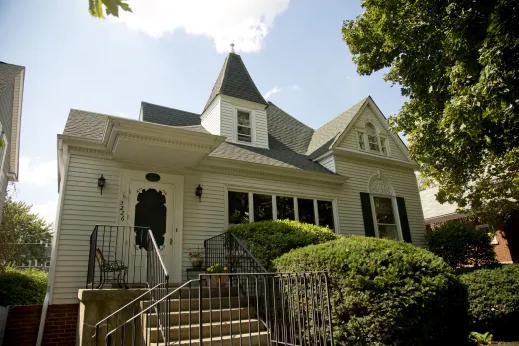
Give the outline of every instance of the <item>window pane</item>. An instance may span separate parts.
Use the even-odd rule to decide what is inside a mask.
[[[251,128],[240,126],[238,126],[238,134],[242,134],[250,136],[251,134]]]
[[[365,149],[364,134],[362,132],[358,132],[358,140],[359,146],[362,150],[366,150]]]
[[[270,195],[253,194],[254,221],[273,220],[272,205],[272,196]]]
[[[237,115],[238,119],[238,125],[241,125],[250,126],[250,114],[247,112],[242,111],[238,111]]]
[[[247,142],[251,143],[251,137],[246,135],[243,135],[239,134],[238,136],[238,140],[243,142]]]
[[[395,220],[391,198],[387,198],[379,197],[374,196],[373,198],[374,202],[377,222],[378,224],[382,223],[383,224],[395,224]],[[380,225],[379,228],[380,230]]]
[[[376,151],[380,151],[379,148],[378,141],[376,136],[368,136],[368,138],[369,146],[370,150]]]
[[[228,191],[228,200],[229,224],[249,223],[249,210],[248,193],[236,192]]]
[[[292,197],[286,197],[276,196],[277,208],[277,219],[280,220],[286,219],[295,220],[294,207],[294,201]]]
[[[384,238],[394,240],[398,240],[397,234],[396,225],[378,225],[379,233],[380,238]]]
[[[298,207],[299,221],[302,222],[306,223],[315,224],[314,204],[312,199],[298,199]]]
[[[381,147],[382,151],[383,154],[387,155],[387,151],[386,140],[385,138],[380,138]]]
[[[334,228],[333,207],[333,205],[331,201],[319,201],[318,199],[317,203],[318,209],[319,225],[333,230]]]

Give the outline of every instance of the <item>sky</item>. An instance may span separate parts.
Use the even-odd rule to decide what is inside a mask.
[[[23,101],[19,177],[14,198],[32,205],[32,210],[50,222],[54,222],[58,197],[57,174],[57,134],[62,133],[70,108],[78,109],[137,119],[142,101],[193,112],[201,113],[232,43],[242,58],[260,92],[279,107],[309,126],[316,129],[369,94],[387,117],[398,112],[405,101],[399,88],[383,81],[384,70],[368,76],[359,76],[341,32],[343,20],[353,19],[363,11],[358,0],[188,0],[142,0],[128,1],[134,13],[123,13],[120,18],[96,19],[88,14],[88,0],[0,0],[0,61],[25,66],[26,70]]]

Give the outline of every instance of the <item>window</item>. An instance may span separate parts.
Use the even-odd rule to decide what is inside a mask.
[[[383,197],[373,196],[373,202],[375,214],[376,224],[378,231],[378,236],[381,238],[385,238],[389,239],[398,240],[398,234],[392,199],[388,197]]]
[[[228,191],[228,210],[229,224],[234,224],[249,223],[249,204],[248,193],[240,192]]]
[[[367,123],[365,129],[366,127],[366,134],[367,132],[369,150],[372,151],[380,152],[379,141],[378,143],[378,138],[375,127],[371,123]]]
[[[294,198],[290,197],[288,197],[276,196],[277,214],[277,219],[281,220],[286,219],[295,220],[294,205]]]
[[[333,206],[333,205],[331,201],[324,201],[318,200],[317,203],[318,212],[319,220],[319,225],[324,227],[328,227],[329,229],[334,230]]]
[[[252,143],[252,128],[251,115],[249,112],[238,110],[237,113],[237,137],[238,141]]]
[[[299,221],[302,222],[306,223],[315,224],[314,202],[312,199],[305,199],[299,198],[297,199],[298,205],[298,209]]]
[[[271,195],[253,194],[254,221],[258,221],[273,220],[272,197]]]
[[[359,148],[362,150],[365,150],[364,134],[364,133],[359,131],[357,132]]]
[[[386,138],[382,137],[380,137],[380,144],[382,152],[384,155],[388,155],[387,147],[387,143]]]

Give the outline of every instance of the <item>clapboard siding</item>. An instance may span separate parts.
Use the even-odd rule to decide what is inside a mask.
[[[254,146],[265,148],[268,148],[268,131],[266,111],[264,110],[264,106],[260,105],[262,109],[257,108],[257,106],[251,107],[251,104],[234,103],[227,99],[221,99],[220,103],[221,105],[221,135],[226,136],[228,141],[237,142],[236,127],[236,109],[241,108],[249,110],[252,112]]]
[[[370,106],[366,106],[355,122],[338,147],[343,148],[357,150],[358,146],[357,128],[364,128],[366,122],[370,120],[380,133],[386,135],[389,142],[390,157],[406,161],[408,160],[395,140],[390,134],[387,129],[388,128],[388,124],[380,119],[373,111]]]
[[[13,79],[3,90],[0,90],[0,120],[2,127],[2,131],[4,131],[9,142],[8,144],[5,162],[3,167],[0,168],[4,176],[4,178],[0,186],[0,221],[2,213],[6,188],[8,183],[7,174],[9,173],[11,156],[9,153],[12,145],[10,136],[11,132],[13,108],[13,104],[15,89],[15,83]],[[0,150],[0,161],[1,157],[2,150]]]
[[[228,100],[221,99],[220,104],[221,104],[220,109],[221,114],[220,127],[221,125],[220,131],[220,135],[225,136],[228,141],[235,141],[236,139],[234,127],[235,127],[235,110],[232,104]]]
[[[333,155],[329,155],[331,156],[326,157],[323,159],[316,161],[319,163],[324,167],[328,169],[333,172],[336,172],[335,164],[335,160]]]
[[[362,192],[368,192],[368,185],[371,178],[380,171],[381,175],[389,181],[395,192],[396,196],[404,198],[406,205],[413,244],[420,246],[425,246],[425,229],[418,188],[415,175],[413,169],[409,169],[394,167],[394,168],[384,165],[336,157],[335,162],[337,173],[350,177],[349,178],[343,188],[338,203],[339,211],[339,215],[341,222],[341,233],[346,234],[364,235],[364,227],[359,194]]]
[[[256,141],[255,144],[257,147],[268,148],[268,135],[267,118],[265,110],[254,110],[254,117],[255,137]]]
[[[216,135],[220,135],[220,100],[218,96],[213,102],[211,106],[202,114],[201,119],[201,123],[204,128],[211,133]]]

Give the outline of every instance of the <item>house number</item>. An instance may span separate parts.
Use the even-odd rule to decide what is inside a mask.
[[[124,203],[124,201],[120,201],[120,220],[123,221],[125,220]]]

